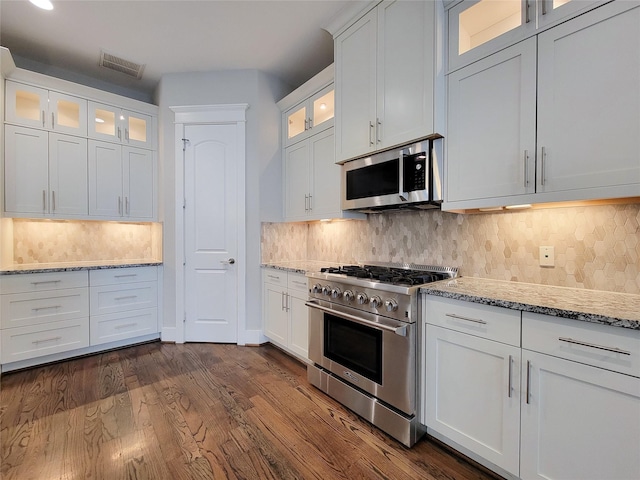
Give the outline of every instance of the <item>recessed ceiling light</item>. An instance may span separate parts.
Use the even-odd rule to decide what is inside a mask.
[[[95,119],[96,124],[97,123],[105,123],[105,120],[101,118],[97,117]]]
[[[53,5],[50,0],[29,0],[31,3],[38,7],[42,9],[48,10],[52,10],[53,9]]]

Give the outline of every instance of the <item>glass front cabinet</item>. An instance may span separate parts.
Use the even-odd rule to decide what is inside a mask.
[[[89,137],[91,138],[145,148],[151,149],[153,144],[152,125],[151,116],[146,115],[121,109],[119,107],[89,102]]]
[[[290,145],[299,141],[310,135],[314,134],[333,126],[334,112],[334,86],[330,85],[317,93],[310,98],[290,109],[286,114],[286,132],[285,139],[286,145]]]
[[[459,3],[450,9],[448,18],[449,26],[449,72],[457,69],[562,21],[607,2],[606,0],[470,0]]]

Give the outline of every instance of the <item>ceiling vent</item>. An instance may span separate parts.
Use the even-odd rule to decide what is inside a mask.
[[[106,52],[101,51],[99,65],[106,68],[122,73],[135,78],[140,79],[142,75],[145,65],[136,63]]]

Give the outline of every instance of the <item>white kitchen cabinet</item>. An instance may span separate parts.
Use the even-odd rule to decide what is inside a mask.
[[[153,149],[155,144],[153,130],[153,124],[152,117],[141,113],[135,112],[116,106],[102,104],[94,102],[88,102],[89,122],[88,136],[94,139],[123,144],[142,148]]]
[[[74,135],[87,136],[87,100],[39,87],[7,80],[5,93],[6,97],[6,111],[5,122]]]
[[[521,479],[561,479],[565,478],[626,480],[640,478],[640,410],[640,365],[637,358],[640,354],[640,332],[607,326],[586,324],[582,329],[571,321],[523,312],[522,401]]]
[[[88,147],[89,207],[89,216],[116,219],[154,220],[156,214],[156,198],[157,171],[154,152],[148,150],[118,145],[113,143],[89,140]]]
[[[0,283],[3,292],[0,296],[2,319],[0,326],[1,346],[0,362],[5,364],[78,349],[89,345],[89,305],[87,272],[58,272],[42,274],[23,274],[12,276],[1,276]]]
[[[10,215],[23,215],[68,218],[86,216],[88,212],[87,161],[87,140],[79,137],[12,125],[6,125],[5,130],[5,212]]]
[[[305,303],[308,297],[308,286],[307,278],[302,274],[269,268],[264,268],[263,273],[263,322],[264,334],[275,344],[303,360],[308,360],[308,312]]]
[[[450,72],[524,39],[552,26],[603,4],[611,0],[509,0],[505,1],[485,0],[467,0],[453,6],[448,13],[448,26],[449,52],[448,59]]]
[[[426,302],[426,335],[425,348],[426,356],[424,408],[427,428],[441,436],[461,446],[512,474],[517,475],[519,470],[520,414],[520,312],[496,307],[477,305],[446,299],[427,297]]]
[[[336,161],[347,160],[435,133],[434,101],[436,62],[436,2],[384,1],[377,6],[335,38],[336,70]]]
[[[90,345],[96,345],[148,335],[159,332],[157,311],[158,297],[157,266],[99,270],[90,271],[89,281],[90,285],[90,327]]]
[[[640,96],[637,87],[640,82],[640,7],[637,3],[613,1],[456,71],[448,75],[447,198],[443,209],[480,208],[519,204],[640,196],[640,164],[637,160],[640,149]]]
[[[325,129],[333,126],[334,112],[335,108],[334,95],[334,88],[332,83],[310,97],[306,99],[284,113],[284,121],[285,145],[290,145],[306,138],[310,135],[318,133]]]

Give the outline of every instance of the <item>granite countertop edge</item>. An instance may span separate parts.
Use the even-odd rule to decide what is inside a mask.
[[[0,275],[16,275],[23,274],[44,273],[65,272],[72,271],[95,270],[110,269],[127,268],[151,266],[161,266],[164,262],[159,261],[157,262],[139,262],[133,263],[111,264],[72,265],[43,267],[23,268],[9,268],[0,270]]]
[[[491,296],[484,296],[481,291],[473,293],[465,293],[446,290],[449,281],[442,281],[421,288],[420,292],[426,294],[475,303],[512,309],[587,322],[618,327],[635,330],[640,330],[640,320],[631,319],[620,316],[613,312],[609,314],[592,313],[547,305],[541,305]],[[525,288],[530,288],[533,292],[538,286],[534,284],[520,284]],[[615,292],[598,292],[605,295],[609,293],[615,296]],[[483,279],[484,282],[490,283],[492,281]]]
[[[299,261],[266,262],[261,263],[261,268],[268,268],[302,274],[306,274],[310,272],[320,272],[320,269],[330,266],[340,266],[340,263],[329,262],[310,260],[301,260]]]

